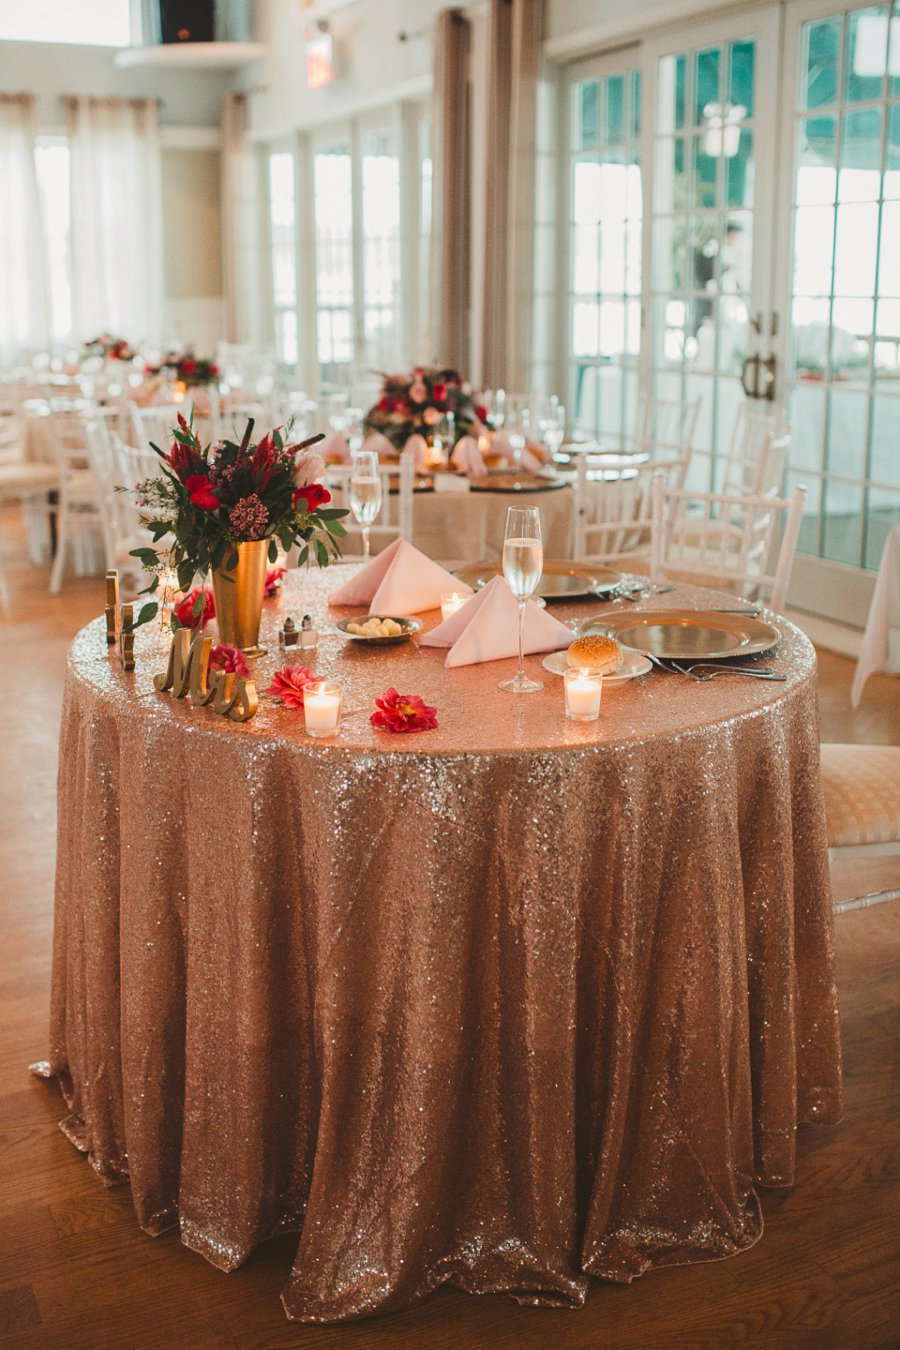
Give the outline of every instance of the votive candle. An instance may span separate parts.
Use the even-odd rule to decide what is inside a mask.
[[[339,684],[327,681],[315,681],[304,686],[304,705],[305,727],[308,735],[315,737],[325,737],[335,735],[339,730],[342,699],[342,690]]]
[[[564,677],[566,717],[571,720],[582,721],[593,721],[599,719],[602,691],[602,673],[588,669],[568,670]]]
[[[467,601],[471,597],[467,595],[454,592],[441,595],[441,605],[442,620],[446,620],[464,606]]]

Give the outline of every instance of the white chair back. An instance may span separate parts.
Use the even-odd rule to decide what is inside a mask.
[[[782,410],[764,411],[745,400],[738,408],[722,477],[721,490],[725,495],[777,495],[780,491],[790,443],[790,434]]]
[[[379,465],[382,490],[382,504],[379,516],[370,528],[372,543],[386,544],[399,537],[412,542],[415,464],[412,453],[405,450],[400,454],[399,465]],[[327,465],[323,481],[332,493],[335,505],[349,509],[349,488],[353,465]],[[361,529],[350,514],[342,520],[348,535],[348,540],[361,539]]]
[[[722,585],[745,597],[757,596],[778,612],[783,610],[802,520],[806,489],[799,486],[790,499],[767,496],[727,495],[668,488],[663,474],[654,478],[651,541],[651,577],[655,585],[663,582],[671,575],[709,585]],[[721,529],[722,519],[730,521],[730,530]]]
[[[179,409],[172,405],[165,405],[149,407],[142,407],[132,404],[131,409],[132,428],[134,445],[143,449],[154,443],[166,453],[173,439],[173,428],[176,424]]]
[[[655,474],[661,473],[668,487],[682,488],[690,460],[690,453],[682,457],[624,468],[609,469],[589,455],[579,455],[577,464],[572,555],[574,559],[605,562],[646,549],[649,545],[652,510],[652,487]]]
[[[643,399],[638,408],[634,440],[638,450],[656,454],[679,456],[691,453],[700,409],[700,397],[692,400],[677,400],[654,398]]]

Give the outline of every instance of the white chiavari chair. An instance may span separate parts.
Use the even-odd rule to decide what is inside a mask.
[[[652,490],[651,579],[657,585],[671,578],[728,589],[745,598],[757,598],[776,611],[783,610],[802,520],[806,489],[799,486],[790,499],[768,496],[728,495],[669,488],[662,474],[654,478]],[[720,529],[723,518],[729,521],[729,531]],[[736,547],[731,530],[737,530],[739,541]]]
[[[780,490],[790,444],[790,434],[782,410],[765,411],[745,401],[738,408],[728,450],[724,460],[720,489],[725,495],[777,495]]]
[[[608,564],[614,561],[631,562],[646,556],[649,551],[652,509],[652,485],[656,474],[661,473],[668,487],[682,488],[690,461],[690,453],[674,459],[611,469],[587,454],[577,457],[572,553],[574,559]]]
[[[645,398],[640,402],[637,414],[634,440],[635,450],[659,457],[679,457],[692,452],[694,439],[700,408],[700,397],[690,400],[680,400],[656,398]]]
[[[49,425],[58,478],[57,530],[56,549],[50,580],[50,594],[59,594],[70,549],[77,573],[84,575],[92,569],[92,544],[101,531],[100,512],[96,486],[88,457],[85,435],[85,420],[90,410],[83,405],[79,407],[51,407]]]

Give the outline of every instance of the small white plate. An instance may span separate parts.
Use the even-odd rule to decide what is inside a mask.
[[[619,684],[643,675],[652,669],[652,663],[646,656],[635,651],[623,650],[623,664],[614,672],[603,676],[603,684]],[[567,651],[564,650],[546,655],[542,662],[543,667],[553,674],[562,675],[568,670]]]

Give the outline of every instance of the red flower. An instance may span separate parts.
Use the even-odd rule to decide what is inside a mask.
[[[193,434],[191,431],[190,425],[183,415],[180,411],[177,415],[177,420],[180,427],[183,431]]]
[[[201,457],[193,447],[185,445],[174,439],[167,457],[168,462],[182,483],[186,484],[190,478],[198,476],[197,471],[202,465]]]
[[[385,393],[378,401],[376,406],[379,411],[388,411],[390,407],[391,401]]]
[[[250,672],[246,657],[243,651],[229,644],[214,644],[210,652],[209,665],[209,670],[220,670],[243,677],[249,677]]]
[[[251,468],[255,476],[258,490],[264,490],[268,485],[275,472],[276,462],[276,453],[272,433],[266,434],[258,444],[251,459]]]
[[[391,686],[382,697],[375,700],[377,711],[371,716],[370,721],[373,726],[393,732],[407,733],[437,728],[436,709],[426,705],[420,696],[400,694]]]
[[[204,510],[215,510],[222,504],[215,492],[209,478],[203,474],[193,474],[186,479],[185,486],[193,505]]]
[[[199,613],[194,613],[194,607],[197,597],[201,593],[200,588],[194,588],[175,605],[173,613],[180,627],[195,630],[204,626],[215,617],[215,606],[213,594],[210,589],[203,589],[203,603]]]
[[[293,495],[293,505],[296,510],[302,502],[304,511],[311,513],[331,501],[331,493],[319,483],[311,483],[296,489]]]
[[[432,387],[432,394],[435,401],[440,403],[446,399],[447,393],[447,384],[439,381],[434,383]]]
[[[302,709],[304,705],[304,685],[319,678],[313,671],[305,667],[287,666],[273,675],[272,683],[266,692],[278,700],[287,708]]]
[[[481,423],[487,423],[488,417],[488,413],[487,408],[483,405],[474,405],[474,411],[477,418]]]
[[[181,373],[184,375],[190,375],[195,373],[197,369],[197,364],[196,360],[190,357],[184,357],[181,363]]]
[[[278,565],[267,569],[264,587],[264,593],[267,598],[272,598],[277,592],[280,586],[282,579],[286,572],[286,568],[282,565]]]
[[[211,363],[209,367],[209,374],[211,379],[217,378],[219,374],[219,369],[217,363]]]

